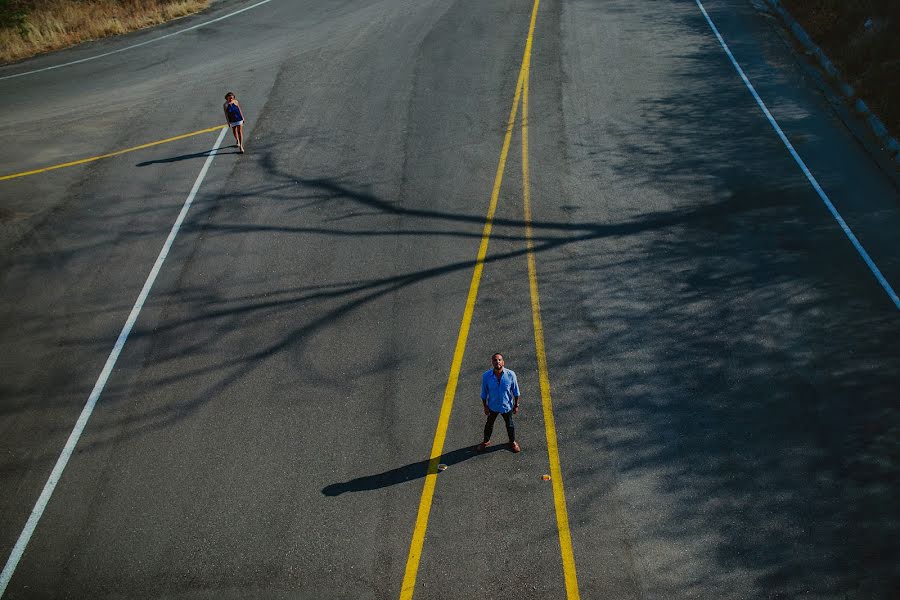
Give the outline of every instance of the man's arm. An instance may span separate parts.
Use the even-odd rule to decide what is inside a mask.
[[[511,391],[513,395],[513,415],[519,414],[519,379],[514,372],[513,374],[512,387]]]
[[[518,414],[518,409],[520,393],[517,378],[517,376],[513,373],[511,384],[511,391],[513,395],[514,399],[513,410],[513,414]]]

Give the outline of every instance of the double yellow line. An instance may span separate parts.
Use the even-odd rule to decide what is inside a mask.
[[[528,271],[540,386],[561,554],[566,591],[568,600],[579,600],[579,593],[561,469],[560,465],[543,333],[534,251],[530,195],[528,151],[528,100],[531,56],[535,26],[540,0],[534,0],[529,29],[511,110],[509,116],[484,227],[442,404],[409,551],[400,596],[400,600],[412,600],[438,473],[437,466],[442,455],[459,376],[486,256],[491,232],[519,105],[522,104],[522,173]]]

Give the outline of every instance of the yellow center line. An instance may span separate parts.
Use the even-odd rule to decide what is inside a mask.
[[[33,175],[49,171],[78,165],[103,159],[170,142],[214,131],[219,131],[223,126],[222,124],[212,127],[156,141],[125,149],[120,150],[105,154],[64,163],[29,171],[0,176],[0,181]]]
[[[488,210],[457,341],[436,430],[406,565],[400,596],[400,600],[411,600],[413,596],[436,482],[438,462],[442,454],[456,389],[480,282],[497,204],[521,95],[526,66],[531,50],[539,0],[534,0],[529,30],[507,126]]]
[[[522,85],[522,111],[521,118],[522,140],[522,159],[523,203],[525,223],[528,275],[529,279],[533,325],[540,386],[552,485],[566,591],[568,600],[576,600],[580,598],[566,504],[562,473],[560,463],[544,340],[533,239],[529,166],[528,137],[528,105],[530,74],[530,52],[524,70]]]

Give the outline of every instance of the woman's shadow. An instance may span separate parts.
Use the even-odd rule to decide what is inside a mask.
[[[430,460],[427,459],[377,474],[361,477],[342,483],[330,484],[322,489],[322,494],[326,496],[337,496],[346,492],[355,492],[375,490],[425,477],[428,473]],[[434,464],[446,464],[448,467],[479,455],[475,446],[467,446],[441,455]],[[502,449],[503,445],[489,446],[481,455]]]
[[[137,167],[143,167],[155,164],[173,163],[198,158],[205,158],[213,154],[219,155],[224,154],[239,154],[238,151],[225,152],[221,151],[226,148],[237,148],[237,144],[235,144],[215,150],[208,150],[201,152],[148,161],[141,162],[136,164]]]

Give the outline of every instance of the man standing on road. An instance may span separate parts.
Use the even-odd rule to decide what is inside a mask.
[[[490,439],[495,421],[498,414],[503,417],[509,439],[511,452],[519,453],[521,449],[515,438],[515,427],[512,416],[518,412],[519,391],[516,374],[511,370],[504,368],[505,364],[503,354],[496,353],[490,358],[493,368],[485,372],[482,377],[481,395],[484,412],[487,416],[487,420],[484,430],[483,442],[477,446],[477,451],[484,452],[491,444]]]

